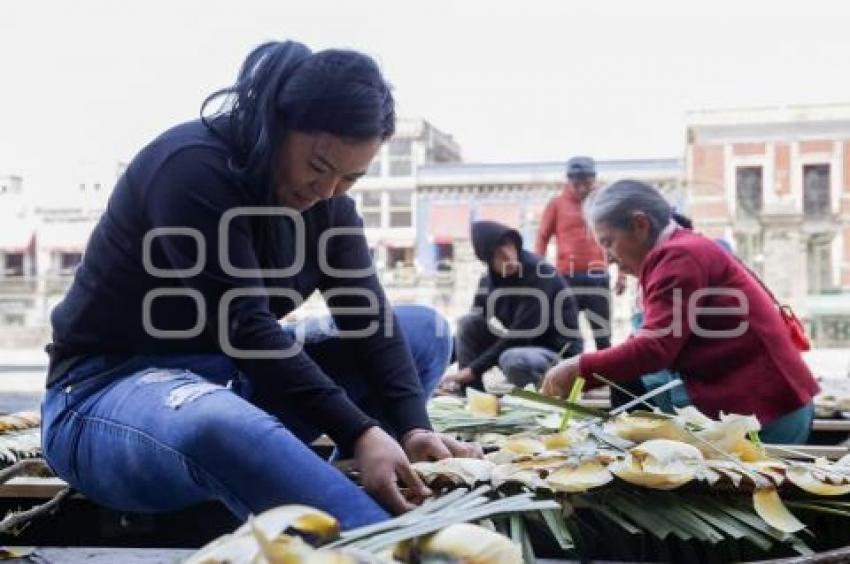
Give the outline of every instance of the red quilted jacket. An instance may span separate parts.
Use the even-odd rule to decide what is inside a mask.
[[[583,354],[580,359],[580,371],[593,383],[592,373],[597,373],[616,381],[625,381],[666,368],[682,373],[691,402],[710,417],[717,417],[719,412],[756,415],[764,425],[801,407],[810,401],[820,389],[793,342],[775,304],[760,285],[732,256],[711,240],[688,230],[680,229],[646,256],[638,274],[643,292],[644,328],[624,343],[606,350]],[[743,330],[739,336],[715,336],[711,332],[736,330]],[[675,306],[678,298],[682,308]],[[709,310],[723,307],[725,311]]]

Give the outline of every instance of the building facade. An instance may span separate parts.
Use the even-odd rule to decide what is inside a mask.
[[[24,189],[23,178],[16,176],[0,177],[0,237],[0,325],[23,325],[33,323],[32,314],[36,292],[36,230]]]
[[[450,319],[455,319],[469,309],[483,266],[474,256],[470,239],[470,224],[476,220],[494,220],[517,229],[523,236],[526,247],[532,250],[540,219],[548,201],[562,190],[565,180],[565,162],[490,163],[482,164],[461,162],[459,148],[450,136],[421,120],[403,121],[396,136],[382,151],[368,176],[359,182],[352,191],[366,228],[366,236],[387,292],[396,303],[425,303],[434,306]],[[682,160],[674,159],[606,160],[598,161],[599,182],[603,184],[624,178],[634,178],[646,181],[662,189],[678,207],[684,205]],[[615,303],[615,336],[623,336],[627,330],[634,297],[630,291]]]
[[[850,340],[850,105],[821,105],[694,112],[689,115],[686,152],[686,188],[688,208],[701,232],[730,241],[740,258],[759,274],[782,302],[790,304],[808,322],[811,335],[819,345],[847,344]]]
[[[850,345],[850,106],[813,106],[696,112],[690,114],[684,158],[597,160],[598,182],[603,185],[624,178],[639,179],[658,187],[677,208],[694,218],[697,230],[730,243],[739,257],[763,278],[782,302],[791,304],[806,321],[818,347]],[[432,304],[451,320],[468,311],[483,267],[473,256],[469,224],[480,219],[499,221],[518,230],[531,250],[545,204],[564,187],[564,162],[464,163],[458,142],[423,119],[399,119],[396,136],[384,145],[364,178],[351,191],[364,222],[367,241],[386,290],[393,302]],[[29,327],[44,339],[50,310],[66,291],[89,236],[124,165],[97,170],[88,167],[79,172],[69,188],[36,205],[19,177],[0,177],[0,338]],[[634,303],[634,287],[614,302],[614,338],[623,338]],[[303,310],[308,314],[323,310],[322,301],[315,295]]]
[[[52,193],[49,201],[41,199],[30,193],[20,177],[0,177],[0,258],[0,327],[10,328],[12,334],[37,339],[46,334],[50,311],[66,292],[85,248],[89,235],[106,207],[109,194],[124,166],[95,171],[89,166],[81,167],[67,189]],[[0,344],[5,336],[0,331]]]

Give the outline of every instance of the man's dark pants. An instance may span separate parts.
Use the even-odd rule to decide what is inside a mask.
[[[579,313],[583,312],[592,329],[597,351],[611,347],[611,298],[610,275],[598,275],[591,273],[577,273],[570,276],[563,276],[574,292]],[[636,396],[642,395],[646,392],[640,379],[619,384],[623,388]],[[625,403],[633,398],[617,389],[611,388],[611,402],[613,408]],[[587,379],[594,377],[591,375],[583,375]]]

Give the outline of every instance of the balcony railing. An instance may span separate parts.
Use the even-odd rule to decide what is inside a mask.
[[[0,277],[0,295],[9,296],[26,296],[44,293],[47,295],[61,295],[66,293],[73,279],[73,274],[54,274],[41,277],[31,276],[10,276]]]
[[[0,279],[0,295],[25,295],[36,294],[38,287],[38,279],[34,277],[12,276],[5,276]]]
[[[847,347],[850,342],[850,315],[827,315],[822,316],[818,316],[810,320],[808,326],[814,344],[817,348],[840,347]]]
[[[380,273],[382,285],[388,288],[424,287],[445,288],[451,288],[455,286],[457,277],[454,269],[439,270],[435,272],[425,273],[417,272],[414,267],[399,267],[386,270]]]

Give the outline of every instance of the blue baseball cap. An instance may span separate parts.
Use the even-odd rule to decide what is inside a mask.
[[[568,178],[571,177],[588,178],[596,176],[595,162],[591,157],[585,156],[578,156],[570,158],[567,164],[566,174]]]

